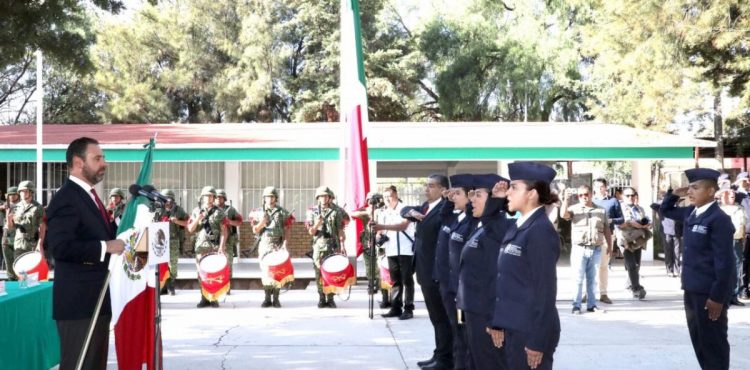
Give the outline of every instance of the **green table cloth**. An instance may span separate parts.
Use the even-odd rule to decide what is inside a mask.
[[[37,286],[21,290],[17,282],[6,282],[7,295],[0,296],[0,368],[5,369],[33,370],[38,369],[49,369],[59,363],[60,355],[59,339],[56,324],[52,317],[52,282],[42,282]]]

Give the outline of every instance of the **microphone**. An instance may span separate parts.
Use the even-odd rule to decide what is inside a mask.
[[[156,199],[165,204],[171,200],[171,199],[158,192],[152,185],[143,185],[142,189],[147,192]]]
[[[151,202],[155,202],[159,201],[156,196],[154,196],[151,192],[146,190],[146,187],[150,186],[148,185],[147,185],[143,187],[137,184],[132,184],[134,185],[129,186],[129,193],[135,197],[140,196],[142,196],[146,198]],[[150,188],[153,189],[153,187]]]

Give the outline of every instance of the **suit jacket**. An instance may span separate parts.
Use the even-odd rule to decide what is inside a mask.
[[[101,255],[101,242],[113,239],[117,228],[111,221],[109,226],[89,194],[76,183],[67,180],[55,194],[47,209],[47,230],[46,239],[48,247],[55,259],[55,279],[53,287],[53,320],[73,320],[91,318],[100,292],[107,276],[110,255],[105,253],[104,262],[100,261]],[[108,290],[101,308],[101,315],[111,314],[109,292]]]
[[[560,252],[560,240],[543,207],[533,213],[520,228],[514,223],[509,227],[504,236],[500,255],[497,262],[496,294],[492,326],[496,328],[513,330],[525,333],[527,338],[525,345],[530,349],[542,352],[546,355],[553,353],[558,343],[561,327],[556,304],[557,284],[556,265]]]
[[[421,284],[431,281],[435,260],[436,247],[442,221],[440,215],[440,211],[446,202],[445,198],[441,200],[431,212],[427,214],[423,220],[417,222],[414,245],[414,262],[417,280]],[[418,209],[421,213],[429,206],[429,202],[424,202],[421,208],[411,207],[405,207],[402,211],[402,217],[411,209]],[[413,221],[417,221],[415,219],[407,218]]]
[[[697,217],[692,215],[695,206],[681,207],[675,207],[679,198],[669,191],[663,200],[660,210],[664,216],[678,220],[684,220],[683,241],[684,249],[682,271],[681,277],[683,290],[695,293],[708,294],[713,301],[724,303],[729,301],[733,289],[734,267],[733,235],[735,230],[730,217],[715,203]]]

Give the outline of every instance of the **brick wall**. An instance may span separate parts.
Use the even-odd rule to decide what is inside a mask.
[[[304,257],[304,254],[311,250],[310,247],[311,238],[305,228],[304,223],[300,222],[292,224],[290,238],[287,242],[287,246],[290,252],[292,258]],[[240,228],[240,246],[243,257],[257,257],[257,250],[250,255],[248,254],[254,249],[255,237],[253,234],[251,226],[249,222],[244,222]]]

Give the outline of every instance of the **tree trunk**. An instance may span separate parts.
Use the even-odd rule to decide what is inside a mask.
[[[721,109],[721,88],[716,93],[714,99],[714,134],[717,144],[715,152],[715,158],[720,164],[723,171],[724,167],[724,157],[723,134],[723,119]]]

